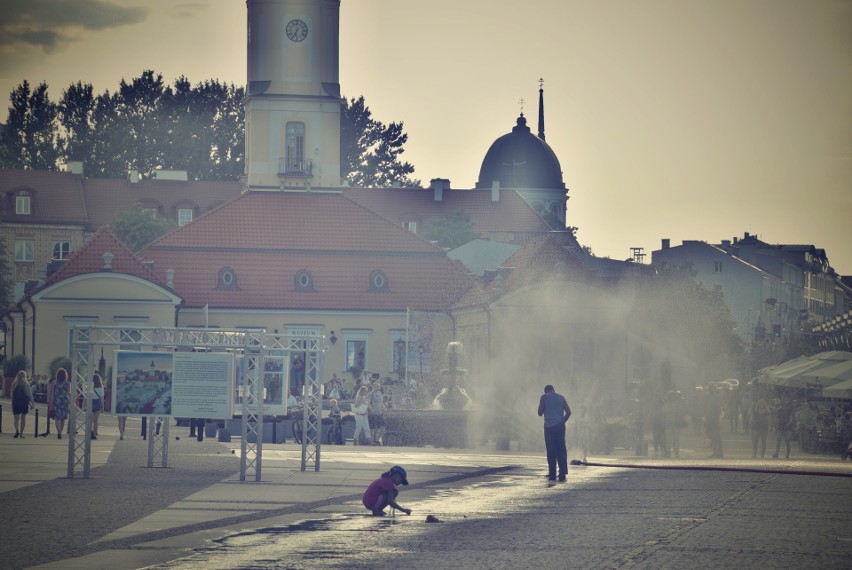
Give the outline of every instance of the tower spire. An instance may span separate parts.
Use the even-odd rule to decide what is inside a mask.
[[[543,84],[543,78],[540,78],[539,81],[540,86],[539,93],[539,107],[538,130],[538,136],[541,140],[545,141],[544,111]]]

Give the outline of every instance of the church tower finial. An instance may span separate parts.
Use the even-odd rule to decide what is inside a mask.
[[[545,141],[544,111],[543,83],[543,78],[540,78],[539,81],[540,86],[539,93],[539,107],[538,130],[538,136],[541,140]]]

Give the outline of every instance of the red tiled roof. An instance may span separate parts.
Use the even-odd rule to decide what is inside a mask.
[[[114,255],[111,264],[113,273],[119,273],[131,275],[147,280],[165,288],[165,280],[159,277],[138,257],[113,234],[106,226],[99,230],[78,250],[72,253],[62,266],[46,280],[46,285],[50,285],[77,275],[104,272],[104,266],[103,254],[108,251]]]
[[[499,202],[491,202],[491,189],[459,190],[444,190],[441,201],[434,201],[434,191],[430,189],[400,189],[392,188],[372,189],[355,188],[344,190],[344,195],[368,209],[393,222],[399,224],[404,221],[417,221],[409,219],[414,215],[419,216],[423,223],[440,218],[450,213],[461,210],[470,218],[476,233],[487,239],[493,232],[511,232],[524,233],[549,232],[553,230],[514,189],[501,189]]]
[[[27,170],[0,170],[0,220],[5,222],[77,225],[88,225],[88,217],[84,195],[82,177],[71,173]],[[31,191],[31,215],[15,215],[15,201],[7,199],[8,193],[21,188]]]
[[[207,303],[214,307],[340,310],[402,310],[406,308],[440,308],[449,306],[476,281],[461,264],[448,258],[442,249],[376,215],[339,192],[320,193],[316,192],[250,192],[149,244],[141,256],[155,262],[158,275],[173,267],[175,288],[190,306],[202,306]],[[301,268],[312,275],[315,292],[295,292],[294,277]],[[238,290],[217,289],[219,270],[229,266],[235,273]],[[369,292],[369,278],[373,270],[383,271],[389,284],[388,292]]]

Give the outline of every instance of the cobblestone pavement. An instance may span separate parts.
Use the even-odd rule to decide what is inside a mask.
[[[0,548],[0,568],[137,568],[160,564],[166,567],[255,568],[327,566],[436,568],[468,563],[471,567],[588,567],[592,568],[673,567],[844,567],[852,554],[849,512],[852,508],[852,479],[845,477],[786,475],[782,472],[807,471],[852,475],[852,464],[830,455],[802,455],[794,448],[793,460],[752,460],[747,435],[726,433],[726,460],[708,465],[704,439],[685,436],[681,460],[632,456],[632,450],[617,449],[613,455],[592,455],[589,459],[606,467],[572,467],[568,484],[547,488],[543,481],[544,465],[541,450],[495,452],[492,447],[469,450],[418,448],[324,447],[321,472],[300,472],[300,448],[292,444],[264,446],[263,481],[239,482],[239,440],[229,444],[189,439],[185,428],[171,428],[169,468],[145,468],[147,444],[139,438],[138,423],[129,423],[127,440],[118,441],[113,417],[104,415],[100,439],[93,443],[91,479],[66,479],[67,445],[53,438],[12,439],[10,417],[4,417],[0,437],[0,518],[4,530]],[[358,500],[366,484],[391,464],[405,464],[413,484],[403,492],[404,503],[415,509],[415,516],[379,519],[364,516]],[[624,468],[628,465],[695,468],[677,471]],[[423,524],[426,513],[436,515],[447,524]],[[743,469],[780,472],[755,473]]]

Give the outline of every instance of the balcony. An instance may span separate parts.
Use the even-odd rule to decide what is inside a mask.
[[[305,178],[312,177],[312,161],[308,160],[299,160],[284,158],[279,159],[278,176],[281,177],[288,177]]]

